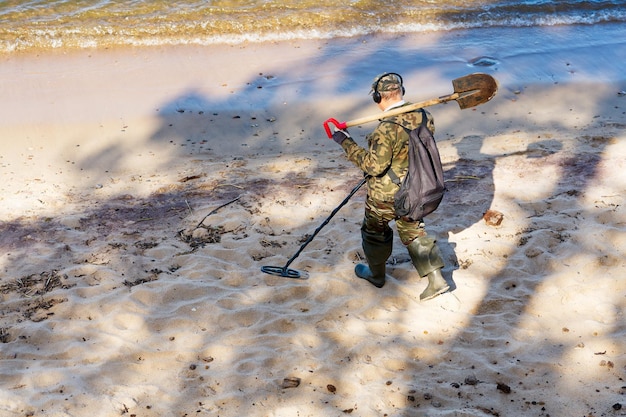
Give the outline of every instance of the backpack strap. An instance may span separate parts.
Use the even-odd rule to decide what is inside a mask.
[[[387,171],[387,175],[391,178],[392,182],[398,186],[400,186],[401,182],[400,178],[399,178],[391,168],[390,167]]]
[[[388,176],[389,176],[393,183],[400,187],[401,181],[397,174],[391,169],[390,165],[386,172]],[[395,124],[401,127],[405,130],[407,134],[410,134],[411,131],[412,130],[399,123],[391,121],[385,120],[380,121]],[[422,115],[421,125],[426,125],[427,121],[427,117],[425,112],[423,108],[419,109]]]

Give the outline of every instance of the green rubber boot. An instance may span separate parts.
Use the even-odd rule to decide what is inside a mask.
[[[363,264],[357,264],[355,268],[355,273],[358,277],[366,280],[378,288],[382,288],[385,284],[385,268],[385,264],[368,266]]]
[[[420,301],[426,301],[446,292],[450,287],[443,277],[441,273],[441,269],[436,269],[427,275],[428,281],[428,285],[426,289],[420,294]]]
[[[444,263],[440,252],[435,240],[427,236],[423,236],[416,239],[407,246],[408,251],[414,266],[421,277],[427,277],[429,282],[427,288],[420,295],[420,300],[425,301],[433,298],[447,291],[450,287],[443,277],[441,273]]]
[[[385,284],[386,268],[386,262],[392,251],[392,246],[393,232],[389,228],[383,235],[373,234],[362,229],[362,246],[368,265],[361,264],[357,264],[355,268],[355,273],[358,277],[366,280],[378,288],[382,288]]]

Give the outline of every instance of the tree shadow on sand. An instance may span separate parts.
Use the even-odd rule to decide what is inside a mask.
[[[451,268],[463,268],[465,276],[480,277],[486,290],[472,306],[450,307],[466,282],[456,282],[457,290],[415,308],[420,290],[410,266],[392,268],[390,284],[378,291],[353,278],[351,265],[359,259],[363,194],[357,195],[332,222],[345,222],[345,233],[321,233],[295,266],[315,274],[309,281],[293,280],[261,274],[260,264],[282,264],[326,216],[319,207],[333,208],[360,179],[360,173],[348,171],[336,148],[303,153],[302,132],[280,133],[279,108],[220,108],[224,103],[191,89],[159,106],[159,124],[141,146],[171,145],[171,158],[159,167],[163,170],[182,168],[175,182],[168,182],[146,198],[118,195],[70,218],[16,219],[2,223],[0,246],[6,253],[5,274],[23,265],[30,251],[49,252],[30,266],[31,275],[4,277],[1,288],[3,317],[0,327],[4,386],[14,394],[48,395],[56,411],[83,405],[96,395],[119,415],[298,415],[300,408],[325,415],[505,415],[511,410],[546,415],[550,412],[550,399],[529,396],[574,374],[532,362],[535,356],[557,364],[566,354],[568,348],[542,331],[526,335],[520,323],[536,312],[527,310],[552,271],[562,245],[568,243],[571,224],[581,228],[591,214],[582,202],[602,162],[602,151],[611,141],[597,139],[594,153],[575,150],[563,155],[559,139],[503,154],[480,153],[487,133],[468,134],[454,143],[460,158],[445,165],[449,191],[443,206],[426,226],[439,237],[449,231],[458,236],[483,226],[482,216],[498,196],[493,169],[511,159],[537,162],[535,170],[557,165],[559,170],[545,199],[519,199],[519,208],[529,218],[520,234],[506,237],[514,246],[500,269],[486,273],[467,262],[450,237],[440,239]],[[47,373],[51,362],[82,384],[43,384],[47,392],[40,394],[30,375]],[[241,94],[259,94],[259,103],[280,94],[271,84],[290,79],[286,70],[259,88],[256,74]],[[105,158],[113,169],[125,155],[109,148],[80,161],[86,169]],[[224,135],[212,121],[224,116],[233,139],[225,156],[214,151]],[[620,261],[603,257],[602,248],[577,239],[581,255],[589,255],[609,264]],[[387,63],[386,56],[373,51],[345,69]],[[299,114],[303,130],[321,131],[319,122],[329,115]],[[261,149],[254,142],[275,139],[273,154],[259,163],[253,159]],[[445,333],[437,327],[436,315],[457,315],[459,325]],[[329,51],[305,64],[320,67],[337,57]],[[605,333],[618,347],[623,329],[614,328]],[[234,203],[201,222],[210,211],[230,202]],[[563,383],[563,399],[578,392]],[[53,341],[72,339],[65,352]],[[469,191],[482,195],[478,202],[464,198]],[[493,395],[501,395],[498,409],[491,407]],[[455,77],[464,65],[443,75]],[[84,392],[71,392],[73,386],[84,386]],[[313,90],[316,86],[309,82],[302,90]],[[532,270],[522,270],[530,258]],[[547,372],[535,377],[534,368]],[[36,415],[47,410],[26,410]]]

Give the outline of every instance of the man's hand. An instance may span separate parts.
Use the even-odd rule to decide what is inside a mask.
[[[348,131],[346,130],[338,130],[333,134],[332,138],[337,144],[341,145],[344,140],[351,137]]]

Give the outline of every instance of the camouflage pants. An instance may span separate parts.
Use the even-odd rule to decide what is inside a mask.
[[[417,238],[427,236],[424,221],[412,221],[402,218],[396,219],[393,202],[382,201],[371,198],[368,193],[365,205],[365,214],[362,226],[362,230],[373,235],[379,235],[384,236],[388,235],[392,232],[389,226],[390,221],[396,220],[396,226],[400,239],[404,245],[408,245]]]

